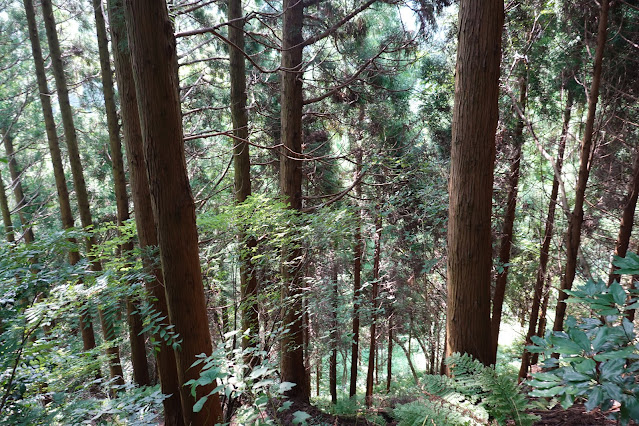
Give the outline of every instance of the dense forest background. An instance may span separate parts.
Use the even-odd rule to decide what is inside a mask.
[[[634,330],[639,252],[632,230],[639,189],[639,63],[639,6],[633,0],[459,0],[337,1],[195,0],[0,1],[0,197],[3,241],[0,246],[0,424],[388,424],[530,424],[549,407],[581,405],[622,421],[639,420],[639,344]]]

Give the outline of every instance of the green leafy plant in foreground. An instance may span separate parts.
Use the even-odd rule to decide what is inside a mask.
[[[547,332],[544,338],[533,337],[534,346],[528,346],[529,351],[547,355],[543,364],[547,371],[533,374],[533,379],[529,383],[534,389],[530,396],[558,398],[564,408],[571,406],[577,398],[584,398],[587,411],[597,407],[604,411],[611,409],[616,400],[621,406],[609,415],[625,424],[630,420],[639,421],[639,384],[636,379],[639,368],[639,345],[633,323],[627,319],[628,312],[639,307],[636,288],[627,293],[617,281],[608,287],[601,279],[597,282],[590,280],[581,288],[567,292],[570,296],[566,303],[581,304],[592,312],[592,316],[578,319],[570,316],[565,322],[565,332]],[[639,275],[639,256],[630,253],[625,259],[617,258],[614,262],[620,274]],[[553,358],[551,354],[559,354],[559,359]]]
[[[497,373],[493,367],[487,367],[467,354],[454,354],[445,360],[451,371],[451,377],[435,375],[424,375],[423,386],[429,398],[398,406],[392,411],[400,426],[407,426],[427,424],[448,425],[475,425],[488,424],[491,418],[499,424],[505,424],[510,420],[516,425],[531,425],[537,418],[524,412],[528,407],[528,402],[525,396],[521,394],[515,380],[508,376]]]

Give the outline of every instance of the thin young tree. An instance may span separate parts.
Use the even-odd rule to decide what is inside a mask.
[[[516,209],[522,154],[524,122],[524,118],[517,114],[514,127],[508,135],[513,147],[512,160],[507,180],[508,193],[506,203],[506,210],[502,230],[499,254],[499,259],[502,265],[497,274],[493,299],[493,307],[491,319],[491,329],[493,357],[496,359],[504,298],[508,277]],[[524,69],[519,78],[519,112],[523,114],[525,110],[527,95],[527,65],[523,60],[520,64]]]
[[[74,122],[60,46],[52,4],[50,0],[41,0],[42,12],[57,92],[58,101],[63,124],[65,139],[69,157],[81,224],[84,229],[90,230],[93,226],[87,188],[80,156],[76,130]],[[98,309],[103,335],[109,345],[106,351],[109,358],[109,367],[110,377],[115,385],[124,385],[124,376],[120,360],[120,353],[119,348],[114,342],[117,336],[115,325],[110,315],[102,309]],[[95,272],[102,272],[102,265],[92,254],[96,245],[95,235],[90,234],[85,240],[87,255],[91,263],[91,269]]]
[[[218,393],[209,394],[216,388],[216,383],[197,387],[195,400],[186,381],[199,378],[202,364],[192,367],[199,354],[212,355],[212,344],[208,324],[207,310],[199,259],[198,238],[195,216],[195,207],[186,168],[178,80],[176,42],[166,4],[150,0],[125,0],[125,16],[141,125],[145,161],[155,222],[157,226],[159,247],[170,321],[182,340],[179,350],[175,351],[182,408],[185,424],[202,425],[222,422],[222,412]],[[196,401],[208,395],[206,401],[199,412],[194,412],[193,407]]]
[[[557,303],[553,331],[562,331],[566,312],[566,300],[568,295],[564,290],[571,290],[576,274],[577,260],[581,237],[581,229],[584,217],[583,207],[585,200],[585,193],[591,167],[591,153],[594,136],[594,124],[601,80],[603,60],[607,36],[609,0],[602,0],[600,11],[593,73],[588,102],[588,111],[585,124],[583,141],[581,145],[579,170],[575,192],[575,204],[568,220],[568,230],[566,236],[566,264],[561,283],[561,287]]]
[[[32,0],[23,0],[36,76],[45,126],[49,150],[51,157],[61,217],[62,227],[67,230],[74,228],[74,221],[70,203],[70,199],[63,167],[62,158],[51,102],[51,93],[48,88],[44,60],[41,47],[36,20],[36,13]],[[95,336],[90,311],[84,307],[80,313],[80,327],[84,350],[88,351],[96,347]],[[68,254],[70,264],[74,265],[81,260],[77,250],[70,250]],[[70,242],[77,243],[73,238]]]
[[[490,321],[492,252],[491,241],[491,218],[493,175],[495,148],[495,134],[498,117],[498,102],[502,27],[504,19],[504,6],[502,0],[461,0],[459,8],[459,31],[455,86],[449,189],[448,262],[447,339],[446,353],[468,353],[486,365],[494,364],[495,360],[491,348],[491,326]]]
[[[108,40],[104,14],[102,0],[93,0],[93,5],[101,71],[102,84],[109,140],[117,215],[117,224],[121,227],[129,218],[129,203],[127,193],[121,142],[115,100],[113,79],[108,44]],[[143,331],[142,319],[139,313],[139,305],[133,297],[126,297],[127,317],[129,328],[129,340],[131,347],[131,359],[133,370],[134,382],[140,386],[150,385],[148,362],[146,356],[145,337]],[[120,245],[119,249],[122,255],[131,252],[133,248],[133,241],[128,241]]]
[[[251,194],[251,185],[249,145],[249,127],[247,107],[246,68],[243,50],[245,49],[244,24],[241,0],[229,0],[228,9],[229,28],[228,36],[230,44],[229,51],[231,94],[231,115],[233,126],[234,191],[236,203],[243,203]],[[248,365],[253,366],[257,363],[258,359],[255,354],[259,347],[259,324],[257,298],[257,279],[251,259],[251,253],[257,244],[254,238],[247,238],[244,232],[240,231],[238,237],[240,244],[240,283],[243,339],[242,347],[245,352],[245,360]]]
[[[375,219],[375,246],[373,260],[373,276],[371,298],[371,306],[372,310],[370,332],[370,339],[365,399],[366,406],[369,407],[372,405],[373,388],[373,378],[375,366],[375,356],[377,345],[377,319],[380,273],[381,248],[382,228],[382,217],[379,204],[378,206]]]

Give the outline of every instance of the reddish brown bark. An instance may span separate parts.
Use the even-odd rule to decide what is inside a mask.
[[[102,85],[108,130],[117,213],[117,226],[122,226],[129,218],[127,191],[118,121],[115,101],[113,80],[108,47],[108,41],[104,15],[102,7],[102,0],[93,0],[93,4],[101,70]],[[127,320],[129,328],[129,338],[131,349],[131,359],[133,370],[134,382],[140,386],[150,385],[150,382],[142,322],[139,312],[138,304],[134,298],[127,297],[126,301],[127,309]],[[129,252],[133,249],[133,241],[121,245],[120,250],[123,254]]]
[[[243,14],[241,0],[229,0],[228,17],[230,22],[228,38],[232,44],[229,49],[231,92],[231,116],[233,124],[234,170],[234,188],[236,204],[243,203],[251,194],[251,185],[249,145],[248,141],[249,135],[247,105],[246,68],[244,55],[242,51],[245,47]],[[251,257],[257,244],[254,238],[246,239],[246,234],[242,230],[238,236],[240,244],[240,283],[243,339],[242,347],[245,352],[245,362],[250,366],[257,365],[258,359],[250,350],[257,351],[259,347],[259,325],[257,295],[258,284]]]
[[[333,253],[333,262],[331,274],[331,312],[330,347],[329,374],[329,385],[331,397],[331,402],[335,405],[337,402],[337,349],[339,335],[338,330],[338,321],[337,314],[339,302],[338,297],[338,275],[336,259],[336,253]]]
[[[452,129],[451,162],[449,186],[450,202],[449,207],[448,246],[447,353],[467,353],[487,365],[494,364],[495,360],[492,352],[490,319],[492,254],[491,239],[491,219],[493,174],[495,150],[495,134],[498,117],[498,84],[500,71],[501,37],[504,15],[503,2],[499,0],[461,0],[459,14],[459,35],[455,85],[455,96]]]
[[[0,210],[2,211],[2,215],[6,238],[9,243],[15,243],[15,238],[11,216],[5,189],[4,183],[0,173]]]
[[[508,277],[516,209],[523,140],[524,118],[518,115],[511,138],[514,148],[513,157],[508,178],[508,190],[506,212],[503,223],[501,241],[499,253],[499,258],[502,265],[502,270],[497,273],[495,292],[493,298],[493,308],[491,320],[491,330],[493,358],[496,359],[498,347],[499,328],[501,323],[502,311]],[[519,85],[520,94],[519,99],[519,109],[523,115],[525,111],[527,92],[527,70],[523,74],[520,78]],[[525,67],[525,63],[521,64]]]
[[[195,398],[191,397],[190,387],[185,385],[186,381],[199,378],[201,366],[191,367],[199,354],[211,355],[212,351],[198,249],[198,238],[195,216],[195,207],[187,175],[178,87],[177,58],[175,39],[166,4],[148,0],[125,0],[126,23],[142,132],[145,162],[158,238],[169,316],[171,323],[182,340],[180,350],[175,352],[182,407],[185,424],[204,425],[223,421],[218,393],[209,396],[201,411],[195,413],[192,408],[196,401],[210,393],[217,383],[198,387]]]
[[[539,313],[544,283],[546,280],[550,246],[552,239],[554,227],[555,212],[558,198],[559,188],[559,177],[555,175],[553,181],[549,205],[544,234],[541,247],[539,263],[535,285],[530,318],[526,338],[525,346],[532,344],[532,336],[536,334],[536,329],[539,318]],[[571,91],[566,91],[566,106],[563,112],[563,122],[561,134],[560,136],[555,168],[556,172],[561,172],[563,164],[563,160],[570,122],[573,101]],[[531,359],[531,354],[524,348],[518,380],[521,381],[526,377]],[[541,333],[545,327],[545,315],[546,309],[543,312],[544,324]],[[544,299],[546,308],[548,299],[546,295]]]
[[[387,367],[386,388],[386,392],[390,393],[391,384],[392,380],[392,370],[393,348],[394,331],[393,328],[393,315],[392,310],[389,316],[388,329],[388,346]]]
[[[615,247],[614,255],[623,258],[626,256],[628,249],[632,232],[636,207],[639,194],[639,150],[636,151],[634,162],[632,179],[629,185],[627,201],[623,209],[620,225]],[[611,285],[615,281],[620,282],[621,276],[616,272],[616,268],[612,265],[607,285]]]
[[[23,0],[26,15],[30,41],[43,114],[48,143],[60,209],[62,227],[67,230],[74,228],[74,221],[71,209],[70,200],[62,160],[59,141],[51,104],[51,94],[48,88],[44,62],[35,16],[35,10],[32,0]],[[83,308],[80,313],[80,327],[84,350],[90,350],[96,347],[94,330],[90,313]],[[69,250],[69,262],[73,265],[80,261],[79,253],[75,250]],[[75,239],[70,239],[71,243],[76,244]]]
[[[112,45],[121,106],[122,124],[130,178],[131,192],[133,201],[139,244],[144,252],[148,252],[158,245],[157,235],[154,221],[149,187],[144,160],[144,153],[133,73],[127,39],[122,0],[108,0],[108,6]],[[163,401],[164,411],[164,421],[167,426],[179,426],[184,424],[180,397],[175,355],[172,347],[165,342],[157,333],[154,337],[160,344],[160,352],[155,352],[162,393],[171,396]],[[154,268],[154,263],[149,255],[144,255],[143,262],[146,270],[153,279],[146,281],[145,286],[150,296],[153,309],[166,319],[161,323],[163,327],[169,326],[168,311],[161,268]]]
[[[562,331],[566,312],[566,301],[568,294],[564,290],[571,290],[576,273],[577,259],[581,238],[581,228],[584,216],[583,206],[585,199],[585,194],[591,166],[590,160],[594,134],[594,124],[600,85],[604,52],[606,43],[609,0],[602,0],[599,19],[598,32],[593,74],[588,103],[588,110],[584,132],[584,138],[581,145],[580,162],[578,177],[575,193],[575,204],[569,219],[568,231],[566,237],[566,264],[558,299],[553,327],[553,331]]]
[[[302,151],[302,114],[303,100],[301,71],[302,61],[302,48],[303,2],[295,0],[283,0],[283,11],[281,67],[281,121],[282,147],[280,153],[280,185],[283,196],[293,210],[300,211],[302,207],[302,162],[300,158]],[[304,360],[302,286],[302,269],[300,263],[300,249],[287,247],[282,251],[282,299],[285,303],[284,324],[290,330],[282,337],[281,370],[282,380],[297,384],[287,394],[290,398],[308,400],[309,390]]]

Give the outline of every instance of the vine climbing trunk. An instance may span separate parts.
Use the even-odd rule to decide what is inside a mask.
[[[149,252],[159,245],[154,220],[149,185],[144,162],[144,153],[136,92],[124,18],[124,9],[122,0],[108,0],[108,7],[111,35],[111,41],[120,98],[123,131],[137,231],[140,248],[143,252],[143,262],[145,269],[151,278],[144,283],[154,309],[164,320],[159,324],[163,329],[170,325],[166,296],[161,269],[155,266],[156,263]],[[159,343],[159,350],[155,352],[162,393],[169,396],[163,400],[164,414],[164,421],[167,426],[180,426],[185,424],[181,404],[175,354],[170,342],[165,340],[158,332],[153,338]]]
[[[32,53],[47,138],[54,176],[60,211],[62,225],[65,230],[74,229],[74,222],[62,159],[59,141],[51,103],[51,93],[48,87],[44,61],[36,21],[36,15],[32,0],[23,0],[27,22]],[[95,335],[91,315],[88,309],[85,305],[80,311],[80,327],[84,350],[88,351],[96,347]],[[81,260],[77,250],[68,250],[69,264],[74,265]],[[75,238],[68,239],[72,244],[76,244]]]
[[[491,220],[493,177],[495,150],[495,136],[498,118],[498,102],[502,27],[504,19],[504,3],[500,0],[461,0],[459,8],[459,31],[457,61],[455,76],[455,95],[452,128],[451,160],[449,186],[448,264],[447,273],[447,328],[446,353],[468,353],[486,365],[495,364],[492,348],[490,310],[491,300],[491,277],[492,265]]]
[[[499,259],[501,263],[501,269],[497,274],[493,299],[493,309],[491,319],[492,357],[496,359],[498,346],[499,330],[501,323],[503,305],[508,277],[516,209],[523,141],[524,117],[514,113],[518,116],[510,137],[514,151],[512,155],[512,161],[508,177],[508,190],[506,210],[503,224],[499,254]],[[527,67],[524,61],[519,64],[525,68],[519,79],[519,106],[518,110],[522,115],[525,111],[527,92]]]
[[[117,223],[120,228],[129,218],[129,203],[127,193],[121,142],[114,92],[114,86],[108,44],[107,34],[103,9],[102,0],[93,0],[93,5],[101,70],[102,85],[109,139],[117,214]],[[129,340],[131,348],[131,358],[134,381],[137,385],[142,386],[150,385],[149,370],[146,354],[145,339],[143,328],[142,319],[139,313],[139,303],[135,296],[128,296],[126,300],[127,310],[127,320],[129,328]],[[119,249],[122,255],[131,252],[133,248],[133,240],[122,243]]]
[[[602,0],[599,21],[593,74],[588,101],[588,110],[584,132],[584,137],[581,145],[580,160],[577,183],[575,191],[575,205],[569,218],[568,231],[566,235],[566,264],[555,312],[554,331],[563,331],[564,320],[566,312],[566,301],[568,294],[564,291],[571,290],[576,273],[577,260],[581,237],[581,228],[584,216],[583,206],[585,199],[585,193],[591,167],[591,153],[594,136],[594,124],[601,80],[603,58],[607,36],[607,27],[609,4],[609,0]]]
[[[519,373],[518,379],[520,383],[526,377],[531,359],[531,355],[525,348],[527,346],[532,344],[532,336],[536,334],[536,329],[539,318],[539,312],[543,294],[543,290],[547,275],[547,267],[549,258],[550,246],[552,239],[554,227],[555,214],[559,192],[559,177],[556,173],[561,173],[565,149],[570,123],[573,101],[572,95],[570,91],[566,91],[566,105],[563,112],[563,121],[557,154],[553,182],[542,244],[540,252],[539,264],[536,279],[529,323],[522,358],[522,362]],[[543,315],[545,319],[545,308]]]
[[[202,364],[192,367],[199,354],[211,355],[212,349],[200,263],[194,202],[187,174],[180,106],[176,43],[166,3],[149,0],[126,0],[124,4],[128,39],[131,55],[146,167],[155,222],[157,230],[163,276],[170,322],[182,340],[179,350],[175,351],[179,389],[185,425],[207,425],[222,422],[222,411],[218,393],[213,393],[216,387],[215,380],[210,384],[197,387],[194,399],[187,381],[199,379]],[[194,404],[204,396],[208,396],[200,411],[194,412]]]

